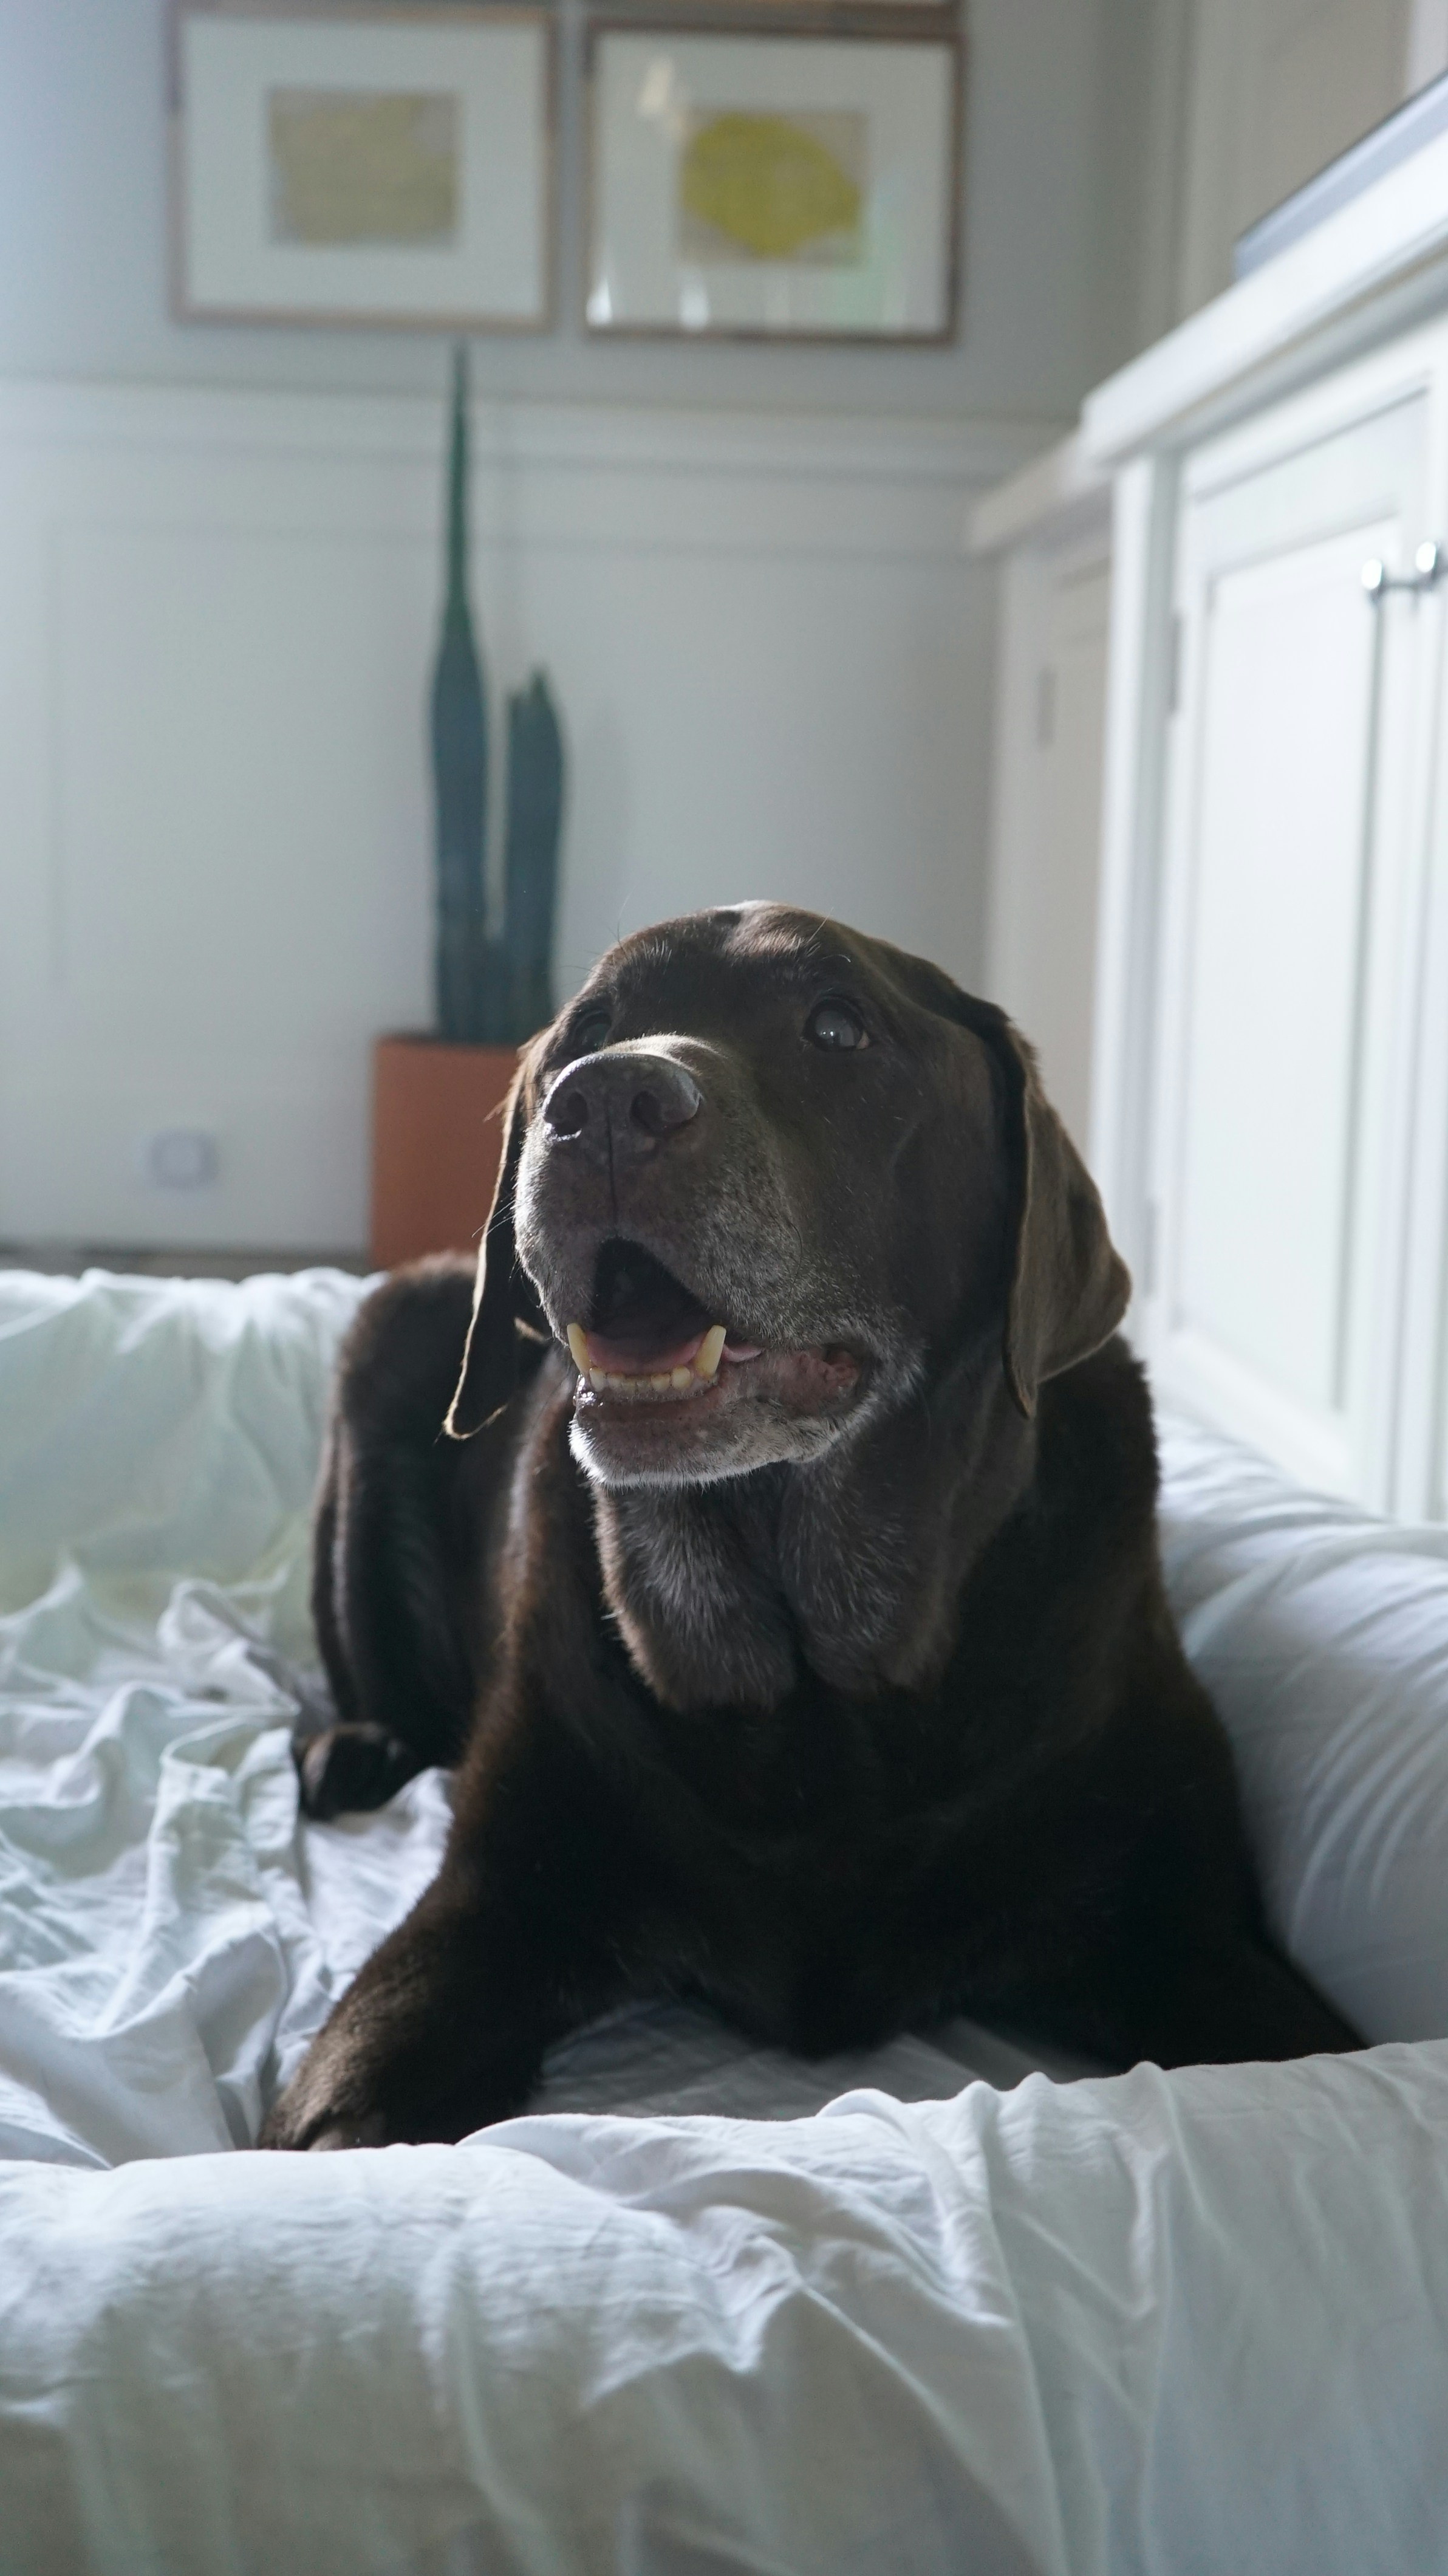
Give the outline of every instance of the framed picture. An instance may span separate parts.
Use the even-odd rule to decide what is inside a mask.
[[[591,151],[586,317],[592,331],[940,342],[954,325],[960,118],[960,48],[951,33],[778,33],[764,26],[682,30],[634,23],[597,25],[590,42]]]
[[[176,306],[182,318],[537,330],[550,321],[553,33],[547,10],[346,5],[346,0],[173,0],[172,161]]]
[[[634,30],[653,23],[676,30],[690,24],[737,31],[742,21],[775,17],[788,22],[792,32],[836,34],[842,21],[858,23],[877,31],[879,21],[910,20],[916,29],[946,37],[958,29],[963,0],[629,0],[629,17],[616,23]]]

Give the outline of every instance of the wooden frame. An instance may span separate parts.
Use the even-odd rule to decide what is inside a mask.
[[[391,0],[170,0],[168,59],[170,264],[172,309],[179,320],[442,331],[545,331],[555,320],[556,224],[557,26],[548,5],[487,7],[464,0],[414,7]],[[188,142],[188,38],[190,30],[228,26],[319,34],[357,33],[366,49],[374,39],[443,40],[438,52],[456,68],[461,51],[481,37],[533,34],[540,51],[532,84],[537,125],[517,143],[535,206],[526,292],[493,304],[450,293],[406,299],[294,295],[286,299],[216,289],[216,270],[237,264],[234,246],[197,261],[195,179]],[[345,238],[304,241],[300,254],[317,270],[340,274],[335,254],[369,256],[391,282],[427,288],[423,260],[431,257],[434,277],[450,266],[455,284],[465,277],[469,257],[434,258],[452,244],[401,244],[400,237]],[[258,221],[244,256],[265,270],[270,249]],[[473,101],[464,95],[459,157],[477,141],[467,120]],[[250,171],[248,215],[260,216],[260,167]],[[484,249],[476,240],[463,246],[476,267]],[[233,235],[243,221],[234,204],[227,214]],[[517,137],[519,120],[512,117],[506,129]],[[211,66],[213,106],[218,84]]]
[[[676,6],[666,17],[644,14],[596,19],[588,26],[585,63],[586,164],[584,261],[587,328],[591,334],[613,338],[715,340],[899,347],[948,345],[955,337],[958,319],[962,213],[964,48],[955,10],[915,6],[910,0],[867,0],[859,7],[801,7],[798,0],[758,0],[753,15],[703,7],[697,20]],[[949,57],[941,210],[944,221],[938,323],[926,326],[801,321],[776,324],[760,319],[689,320],[656,315],[600,318],[597,271],[603,178],[600,139],[600,55],[610,40],[622,37],[685,45],[742,40],[756,45],[797,44],[886,48],[928,47]]]
[[[850,36],[873,32],[896,38],[913,30],[940,39],[960,31],[963,0],[630,0],[626,20],[603,16],[599,22],[678,33],[722,32],[735,34],[774,28],[795,33]]]

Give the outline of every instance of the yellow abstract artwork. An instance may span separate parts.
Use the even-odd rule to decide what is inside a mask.
[[[267,96],[273,239],[296,244],[427,246],[450,243],[456,238],[460,208],[458,99],[446,93],[396,93],[274,88]]]
[[[725,109],[696,117],[679,156],[677,182],[680,254],[701,261],[729,259],[847,265],[862,259],[865,117],[852,113],[779,115]]]

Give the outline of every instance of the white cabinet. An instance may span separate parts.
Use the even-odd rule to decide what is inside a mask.
[[[1413,1197],[1434,1185],[1413,1163],[1414,1112],[1428,888],[1424,795],[1441,618],[1438,590],[1364,589],[1366,562],[1411,575],[1417,544],[1445,529],[1439,460],[1448,333],[1440,328],[1193,452],[1183,471],[1176,544],[1176,706],[1170,720],[1149,1180],[1151,1219],[1139,1330],[1158,1385],[1263,1447],[1304,1478],[1386,1508],[1426,1506],[1396,1458],[1400,1387],[1413,1362],[1404,1298]]]
[[[975,534],[1008,549],[1000,675],[991,973],[1065,1091],[1137,1287],[1128,1324],[1160,1394],[1252,1444],[1303,1480],[1401,1517],[1448,1519],[1448,489],[1448,135],[1436,139],[1095,391],[1073,442],[976,507]],[[1094,569],[1083,558],[1073,627],[1071,545],[1085,545],[1087,506],[1097,509]],[[1099,620],[1110,587],[1103,719],[1093,734]],[[1364,587],[1366,563],[1385,567],[1386,586]],[[1080,906],[1095,885],[1094,939]]]

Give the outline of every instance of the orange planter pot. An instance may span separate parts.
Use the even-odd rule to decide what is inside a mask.
[[[517,1067],[516,1049],[450,1043],[427,1034],[386,1036],[375,1042],[373,1065],[371,1257],[377,1267],[390,1268],[428,1253],[477,1248],[490,1206],[501,1158],[503,1103]]]

